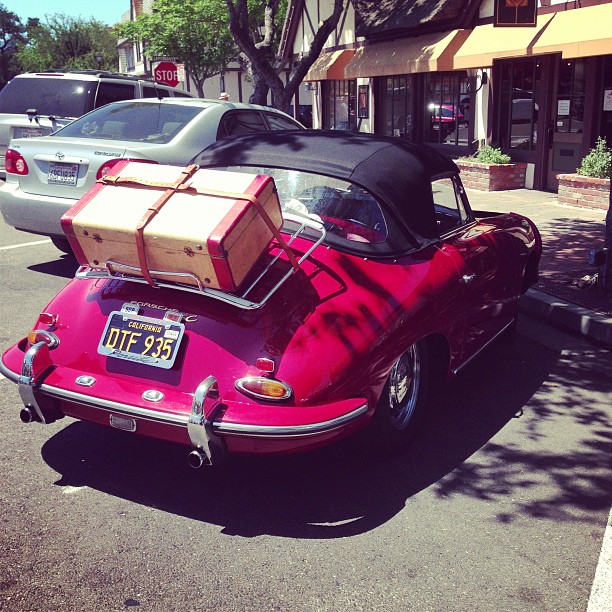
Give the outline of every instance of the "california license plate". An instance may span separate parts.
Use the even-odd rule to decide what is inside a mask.
[[[98,347],[98,353],[106,356],[166,369],[171,368],[174,364],[184,331],[183,323],[152,318],[118,311],[113,311],[109,316]]]
[[[49,166],[48,175],[48,184],[61,184],[75,186],[77,183],[79,164],[65,163],[51,162]]]
[[[20,128],[18,131],[17,129],[15,137],[28,138],[36,137],[40,137],[44,135],[46,131],[41,128]]]

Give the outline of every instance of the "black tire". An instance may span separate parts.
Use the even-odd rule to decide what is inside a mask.
[[[51,240],[54,246],[61,251],[68,254],[72,254],[73,252],[70,246],[68,239],[63,237],[55,236],[50,236]]]
[[[375,434],[382,449],[394,451],[406,446],[418,429],[430,397],[430,382],[432,378],[430,366],[430,353],[428,345],[424,342],[414,344],[398,358],[391,371],[380,398],[373,420]]]

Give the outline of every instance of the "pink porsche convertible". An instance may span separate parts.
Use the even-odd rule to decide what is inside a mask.
[[[238,172],[273,178],[282,210],[282,225],[235,291],[208,287],[205,282],[184,282],[159,269],[143,276],[138,269],[102,261],[99,266],[81,265],[74,278],[42,311],[28,335],[2,354],[0,372],[19,386],[22,422],[49,423],[66,416],[184,445],[192,467],[217,464],[229,453],[295,453],[331,444],[367,426],[383,447],[401,447],[415,434],[437,380],[452,377],[515,322],[520,295],[537,280],[542,241],[534,224],[522,215],[475,212],[470,207],[455,164],[437,151],[395,139],[337,132],[301,131],[253,134],[220,141],[192,160],[199,168],[226,171],[231,182]]]

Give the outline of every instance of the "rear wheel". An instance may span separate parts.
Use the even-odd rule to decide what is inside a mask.
[[[54,246],[61,251],[68,254],[72,254],[72,250],[69,243],[68,239],[57,236],[50,236],[51,240]]]
[[[430,368],[428,347],[426,343],[420,342],[414,344],[400,356],[393,366],[379,401],[374,418],[374,422],[378,439],[383,446],[391,450],[404,446],[413,436],[421,420],[429,394]]]

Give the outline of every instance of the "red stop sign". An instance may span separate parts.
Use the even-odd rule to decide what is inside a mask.
[[[163,61],[158,64],[154,70],[154,78],[156,82],[166,84],[175,87],[179,83],[177,66],[173,63],[168,61]]]

